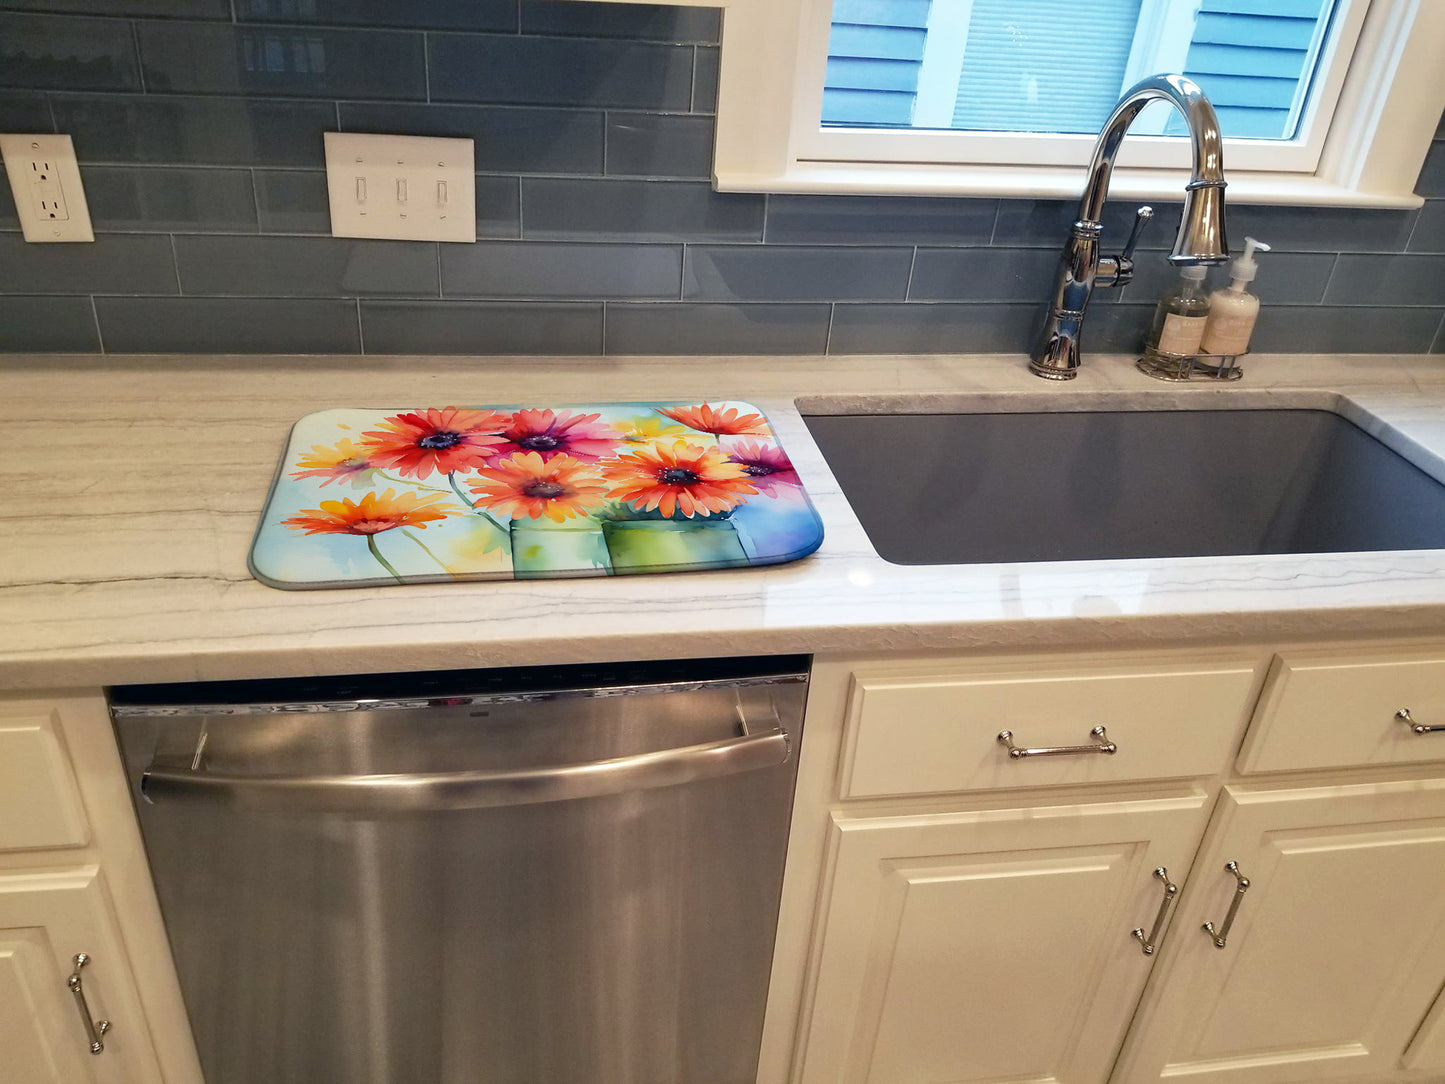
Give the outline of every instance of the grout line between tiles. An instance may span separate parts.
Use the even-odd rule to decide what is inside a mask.
[[[47,92],[43,95],[47,106],[47,112],[50,118],[51,128],[51,132],[58,132],[58,123],[55,115],[54,108],[53,94]]]
[[[904,302],[911,299],[911,291],[914,274],[919,248],[916,244],[913,248],[903,298]]]
[[[132,41],[134,49],[138,76],[141,86],[141,93],[146,94],[148,89],[146,80],[137,21],[131,21],[130,25]]]
[[[422,39],[424,70],[424,83],[426,94],[425,100],[428,104],[432,101],[431,92],[430,67],[429,58],[430,51],[429,42],[429,33],[423,30]]]
[[[825,336],[824,355],[831,354],[831,341],[834,323],[834,318],[837,307],[837,303],[830,303],[829,308],[829,316]]]
[[[442,269],[441,242],[432,242],[435,246],[435,252],[437,275],[437,295],[438,299],[444,298],[445,294],[443,286]]]
[[[102,354],[106,352],[104,341],[98,314],[95,295],[90,295],[90,305],[98,342],[99,350]]]
[[[173,272],[176,280],[177,292],[177,296],[185,296],[179,272],[179,262],[175,234],[171,233],[167,235],[169,239],[173,265]]]
[[[357,323],[358,339],[358,349],[360,353],[366,354],[361,305],[361,299],[358,297],[354,299]]]
[[[608,352],[607,345],[607,318],[609,306],[609,302],[604,300],[601,305],[600,351],[603,356],[606,356]]]

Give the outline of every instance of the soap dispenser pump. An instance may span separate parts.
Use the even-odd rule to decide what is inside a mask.
[[[1215,291],[1210,297],[1210,310],[1203,337],[1202,349],[1205,354],[1232,356],[1244,353],[1248,347],[1260,308],[1259,298],[1245,289],[1256,277],[1258,264],[1254,257],[1255,252],[1270,252],[1270,246],[1247,236],[1244,253],[1231,265],[1231,282],[1229,286]]]

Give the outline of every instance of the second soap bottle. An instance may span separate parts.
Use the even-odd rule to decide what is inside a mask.
[[[1175,288],[1159,302],[1146,341],[1149,348],[1163,354],[1182,355],[1199,354],[1210,310],[1210,300],[1204,288],[1207,268],[1199,264],[1180,268],[1180,278]]]

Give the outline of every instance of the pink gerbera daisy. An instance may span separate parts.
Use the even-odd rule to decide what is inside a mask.
[[[801,481],[786,454],[779,447],[759,442],[744,441],[734,445],[728,458],[731,462],[741,465],[749,481],[762,493],[776,497],[781,490],[787,487],[801,488]]]
[[[502,442],[488,449],[489,458],[496,460],[520,453],[535,452],[545,461],[553,456],[565,454],[580,462],[594,461],[610,455],[624,435],[605,423],[599,422],[600,413],[578,415],[566,410],[525,409],[515,412],[501,432]]]

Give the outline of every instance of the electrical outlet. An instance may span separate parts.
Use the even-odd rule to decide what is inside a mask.
[[[71,137],[67,135],[39,134],[0,134],[0,148],[26,242],[89,242],[94,240],[88,208]]]
[[[332,236],[345,237],[471,242],[476,240],[475,209],[474,145],[472,139],[382,135],[324,132]]]

